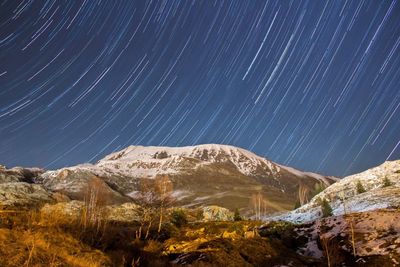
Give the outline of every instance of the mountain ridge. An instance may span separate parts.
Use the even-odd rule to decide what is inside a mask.
[[[305,186],[310,194],[317,183],[325,187],[338,180],[337,178],[323,176],[315,173],[305,172],[281,165],[257,155],[247,150],[229,145],[205,144],[201,145],[181,147],[133,146],[111,153],[93,164],[84,164],[48,171],[41,175],[41,181],[47,188],[65,192],[70,195],[76,195],[72,189],[79,192],[83,187],[87,174],[92,174],[104,180],[112,189],[125,196],[134,198],[140,185],[140,179],[152,179],[159,175],[167,175],[174,185],[174,193],[181,205],[217,204],[232,209],[236,207],[248,210],[249,200],[253,194],[261,192],[268,201],[270,210],[284,210],[291,209],[296,201],[299,186]]]

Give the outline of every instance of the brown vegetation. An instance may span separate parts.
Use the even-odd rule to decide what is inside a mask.
[[[40,209],[35,211],[11,212],[3,215],[0,226],[0,266],[172,266],[187,263],[196,266],[217,266],[224,263],[228,266],[241,266],[283,264],[293,261],[299,266],[307,266],[301,256],[288,249],[278,240],[273,241],[268,238],[259,236],[256,229],[261,223],[256,221],[220,222],[193,222],[193,216],[188,214],[186,218],[192,221],[181,224],[179,229],[169,222],[174,213],[166,213],[162,229],[158,233],[158,225],[154,224],[146,230],[146,237],[137,238],[135,234],[141,227],[141,223],[129,223],[125,224],[113,222],[101,223],[106,227],[99,230],[98,223],[85,222],[78,217],[67,215],[63,210],[44,213]],[[81,210],[91,209],[98,211],[99,207],[92,208],[89,201]],[[106,221],[101,212],[97,220]],[[184,213],[184,209],[179,212]]]
[[[161,230],[157,223],[143,227],[143,222],[122,222],[110,221],[101,210],[106,210],[102,204],[107,202],[99,199],[101,195],[94,196],[98,189],[95,182],[89,191],[92,200],[82,205],[82,212],[88,209],[87,214],[98,213],[93,217],[89,215],[85,218],[97,218],[93,221],[80,219],[79,214],[69,215],[63,210],[54,209],[50,213],[42,210],[22,211],[9,211],[0,213],[0,266],[170,266],[185,264],[191,266],[272,266],[278,265],[309,266],[339,266],[342,261],[348,265],[354,264],[367,249],[363,243],[361,228],[368,221],[356,213],[354,221],[355,246],[359,247],[357,258],[351,253],[348,226],[343,228],[339,222],[346,226],[344,222],[331,217],[323,219],[317,228],[313,228],[309,225],[300,226],[285,222],[271,222],[260,229],[261,221],[238,221],[206,222],[199,221],[195,210],[179,209],[165,209]],[[300,233],[306,229],[318,234],[316,241],[324,258],[310,257],[299,252],[299,248],[307,246],[307,233]],[[392,211],[390,216],[390,225],[380,235],[389,241],[398,234],[399,229]],[[372,255],[360,259],[375,263],[380,262],[384,256]],[[377,225],[383,223],[381,219],[386,213],[382,212],[373,217]],[[142,236],[135,235],[141,228],[144,232]],[[390,254],[391,258],[398,259],[397,254]],[[154,222],[159,222],[159,217],[154,217]],[[158,215],[160,210],[156,209]]]

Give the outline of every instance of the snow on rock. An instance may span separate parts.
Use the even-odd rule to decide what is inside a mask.
[[[171,195],[171,196],[173,199],[178,201],[188,197],[189,196],[193,194],[190,191],[186,190],[174,190]]]
[[[400,160],[396,161],[388,161],[379,166],[357,174],[346,177],[328,187],[323,191],[312,198],[310,202],[295,210],[290,212],[278,214],[271,216],[265,217],[265,220],[281,220],[299,223],[312,221],[322,216],[321,208],[319,202],[320,199],[328,199],[334,215],[340,215],[346,213],[367,211],[391,207],[400,207]],[[363,193],[357,193],[357,183],[360,182],[367,191]],[[392,185],[385,187],[383,185],[383,178],[388,178]]]
[[[251,175],[259,166],[267,166],[269,170],[272,174],[278,173],[280,169],[279,165],[273,163],[253,153],[243,149],[227,145],[206,144],[204,145],[181,147],[157,147],[151,146],[147,147],[139,146],[131,146],[121,151],[110,154],[96,164],[97,166],[102,167],[114,172],[129,173],[130,175],[145,176],[151,177],[157,174],[172,173],[177,173],[177,166],[183,168],[179,164],[186,158],[192,158],[198,160],[191,166],[186,167],[194,168],[200,165],[211,163],[225,162],[229,161],[233,163],[239,171],[246,175]]]
[[[349,198],[357,195],[357,184],[359,181],[368,192],[374,189],[381,188],[383,184],[383,180],[386,176],[395,186],[400,186],[400,160],[396,161],[388,161],[379,166],[354,175],[348,176],[344,178],[332,185],[327,188],[311,201],[315,201],[318,197],[326,198],[332,200],[336,200],[342,198]]]
[[[44,173],[44,170],[37,168],[28,168],[16,167],[9,169],[2,165],[0,165],[0,183],[19,182],[26,182],[30,183],[36,179],[36,177]]]
[[[173,196],[183,205],[187,206],[196,205],[212,204],[225,205],[230,208],[237,207],[235,200],[241,205],[245,205],[243,199],[260,190],[273,191],[277,203],[272,206],[278,210],[285,208],[280,205],[282,199],[286,202],[295,202],[297,187],[300,183],[311,189],[318,182],[322,181],[327,185],[331,183],[333,179],[310,173],[306,173],[282,166],[275,163],[246,150],[232,146],[226,145],[207,144],[194,146],[180,147],[156,147],[130,146],[120,151],[110,154],[94,164],[83,164],[47,172],[40,176],[40,181],[47,189],[68,193],[70,198],[79,199],[75,195],[83,191],[91,176],[95,176],[103,180],[112,189],[125,196],[136,199],[142,179],[152,179],[160,175],[168,175],[173,183],[175,191]],[[218,195],[222,192],[228,192],[227,195]],[[226,199],[230,197],[230,203],[226,204]]]
[[[357,257],[389,255],[395,253],[400,255],[400,225],[398,222],[400,218],[400,214],[397,210],[391,209],[384,209],[359,213],[355,213],[345,216],[334,216],[316,220],[312,223],[308,224],[300,225],[295,228],[296,235],[299,237],[307,237],[308,240],[304,246],[299,247],[298,252],[303,255],[318,258],[322,257],[323,253],[317,243],[320,238],[333,238],[337,241],[344,240],[350,240],[351,232],[354,231],[355,235],[355,252]],[[345,250],[349,253],[353,253],[353,249],[350,242],[341,242],[341,249]]]
[[[67,169],[73,171],[89,171],[96,175],[105,177],[115,175],[143,178],[153,178],[158,175],[167,174],[174,174],[192,170],[213,163],[232,163],[237,169],[237,170],[245,175],[255,175],[261,171],[263,174],[270,175],[277,177],[282,169],[300,178],[308,176],[328,184],[327,178],[321,175],[313,173],[307,173],[277,164],[244,149],[227,145],[206,144],[202,145],[181,147],[135,146],[130,146],[120,151],[112,153],[99,161],[95,164],[83,164],[75,166],[47,172],[43,175],[44,179],[57,177],[61,171]]]
[[[327,178],[327,177],[324,176],[316,173],[308,172],[303,172],[299,170],[287,166],[279,165],[282,169],[284,169],[289,172],[295,175],[300,178],[302,178],[308,176],[308,177],[312,177],[317,180],[322,182],[325,184],[330,184],[330,183]],[[340,179],[335,177],[330,176],[329,178],[332,180],[337,181],[341,180]]]

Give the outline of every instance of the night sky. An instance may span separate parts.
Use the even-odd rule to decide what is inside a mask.
[[[355,173],[389,160],[400,159],[400,1],[232,1],[212,0],[196,1],[105,1],[24,1],[10,0],[0,2],[0,163],[9,166],[37,166],[51,169],[86,162],[93,162],[114,151],[130,145],[152,145],[179,146],[212,143],[230,144],[247,149],[276,162],[304,170],[339,176]]]

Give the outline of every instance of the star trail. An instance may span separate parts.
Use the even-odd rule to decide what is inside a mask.
[[[57,1],[0,1],[0,163],[9,166],[21,165],[54,168],[95,161],[107,154],[130,145],[152,145],[179,146],[212,143],[230,144],[247,149],[276,162],[304,170],[339,176],[355,173],[389,160],[400,159],[400,1],[210,1]]]

